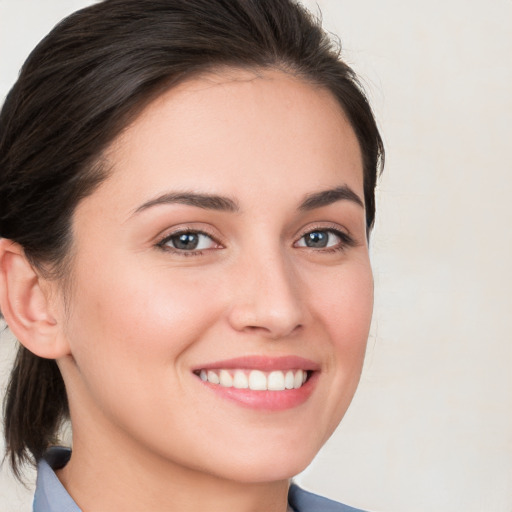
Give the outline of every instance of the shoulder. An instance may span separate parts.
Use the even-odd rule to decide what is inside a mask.
[[[317,495],[302,489],[295,484],[291,484],[289,492],[289,503],[295,512],[365,512],[363,511]]]

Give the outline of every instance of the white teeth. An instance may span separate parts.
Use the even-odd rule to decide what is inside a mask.
[[[281,391],[300,388],[306,381],[308,376],[308,372],[304,370],[272,371],[267,373],[260,370],[244,370],[240,369],[234,370],[221,369],[217,370],[203,370],[198,373],[201,380],[213,384],[219,384],[224,387],[233,387],[239,389],[248,389],[259,391],[266,390],[277,391]]]
[[[267,390],[267,379],[264,373],[258,370],[252,370],[249,375],[249,388],[252,390]]]
[[[303,383],[303,372],[302,370],[298,370],[295,374],[294,381],[294,388],[297,389],[301,387]]]
[[[233,383],[233,379],[227,370],[221,370],[219,375],[220,385],[224,387],[232,387]]]
[[[233,381],[233,385],[235,388],[242,389],[248,388],[249,386],[248,378],[244,372],[240,370],[236,370],[234,376]]]
[[[208,381],[213,384],[219,384],[220,382],[219,375],[218,377],[217,373],[211,370],[210,369],[207,373]]]
[[[294,387],[294,373],[290,370],[286,373],[285,380],[285,388],[288,389],[293,389]]]
[[[285,379],[284,375],[282,371],[274,371],[269,374],[268,378],[267,385],[268,390],[274,390],[279,391],[285,389]]]

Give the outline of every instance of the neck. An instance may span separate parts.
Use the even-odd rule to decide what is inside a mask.
[[[75,429],[73,435],[73,453],[70,461],[58,474],[59,479],[83,512],[92,512],[104,510],[122,510],[126,512],[136,512],[146,510],[171,512],[175,511],[198,512],[223,512],[230,510],[241,512],[254,512],[264,510],[270,512],[286,512],[287,506],[288,480],[255,483],[239,482],[185,467],[165,459],[158,454],[148,451],[142,451],[117,431],[115,441],[104,435],[91,437],[91,430],[87,428],[89,435],[84,435],[82,429]]]

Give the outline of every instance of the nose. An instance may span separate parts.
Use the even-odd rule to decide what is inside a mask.
[[[266,338],[277,340],[291,335],[302,328],[306,320],[305,305],[301,297],[301,288],[299,279],[290,264],[281,256],[269,256],[261,255],[257,258],[251,258],[239,267],[234,274],[234,290],[233,303],[228,315],[229,322],[235,330],[247,333],[253,333]]]

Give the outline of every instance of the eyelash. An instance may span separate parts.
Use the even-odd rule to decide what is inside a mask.
[[[179,230],[167,235],[156,243],[156,247],[164,251],[186,257],[197,256],[203,255],[205,250],[210,249],[194,250],[186,250],[174,248],[168,245],[174,238],[187,234],[202,235],[208,237],[216,244],[221,245],[219,241],[212,235],[204,231],[191,228],[188,228]],[[300,246],[317,252],[330,253],[340,252],[357,245],[356,241],[348,234],[336,228],[332,227],[319,226],[308,230],[302,234],[298,241],[303,239],[306,236],[312,233],[321,232],[333,234],[339,238],[340,242],[333,247],[319,248]]]
[[[307,232],[303,233],[299,239],[300,240],[309,234],[317,232],[321,232],[334,234],[336,236],[340,239],[339,243],[332,247],[329,247],[317,249],[308,247],[305,248],[311,249],[317,252],[329,253],[333,253],[342,252],[351,247],[355,247],[357,243],[355,239],[347,233],[343,231],[336,227],[328,226],[323,226],[318,226],[307,230]]]
[[[219,241],[212,235],[204,231],[198,229],[188,228],[184,228],[167,235],[156,244],[158,248],[164,251],[186,257],[197,256],[203,255],[205,250],[189,250],[191,251],[177,249],[171,246],[167,245],[173,239],[180,236],[188,234],[201,235],[205,236],[209,238],[216,244],[221,245]]]

